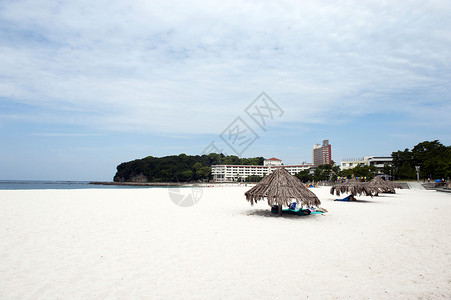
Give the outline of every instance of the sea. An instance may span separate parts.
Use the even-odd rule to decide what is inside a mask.
[[[37,190],[60,189],[131,189],[154,188],[157,186],[137,186],[115,185],[104,185],[92,184],[88,181],[44,181],[22,180],[0,180],[0,190]]]

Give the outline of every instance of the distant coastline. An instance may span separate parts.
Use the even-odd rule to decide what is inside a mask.
[[[152,183],[146,182],[148,183],[134,182],[103,182],[91,181],[93,182],[89,182],[89,184],[94,185],[110,185],[129,186],[181,186],[188,185],[188,183],[184,183],[158,182]]]
[[[156,187],[160,186],[163,187],[180,186],[185,187],[196,186],[200,187],[219,186],[244,186],[250,184],[256,184],[249,182],[241,183],[237,182],[211,183],[200,183],[180,182],[182,183],[174,182],[151,182],[153,183],[148,182],[142,183],[144,182],[103,182],[93,181],[88,183],[91,185],[101,185],[124,186],[151,186]]]
[[[156,182],[150,183],[128,182],[77,181],[61,181],[39,180],[0,180],[0,190],[55,190],[68,189],[72,190],[79,189],[122,189],[127,188],[131,189],[136,188],[174,188],[179,187],[183,188],[196,187],[213,187],[236,186],[245,186],[250,183],[213,183],[191,182]]]

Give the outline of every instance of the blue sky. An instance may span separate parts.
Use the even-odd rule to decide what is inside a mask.
[[[215,1],[42,1],[0,1],[0,179],[111,180],[118,163],[150,155],[161,156],[183,153],[197,155],[214,140],[227,154],[234,154],[218,137],[239,115],[260,136],[241,156],[279,157],[288,165],[311,160],[311,146],[328,138],[332,146],[332,159],[338,162],[343,158],[373,155],[389,155],[394,151],[410,148],[422,141],[438,139],[447,146],[451,143],[451,3],[447,1],[410,1],[406,2],[354,1]],[[268,121],[264,130],[251,121],[244,111],[263,90],[283,110],[283,114]]]

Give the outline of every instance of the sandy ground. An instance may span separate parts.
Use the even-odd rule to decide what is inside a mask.
[[[202,199],[194,206],[186,208],[175,206],[169,196],[168,190],[163,188],[139,189],[0,191],[0,299],[150,299],[167,298],[222,299],[226,298],[297,299],[451,299],[451,195],[433,191],[399,190],[397,194],[372,198],[360,197],[363,202],[350,203],[334,201],[327,188],[312,189],[320,198],[328,213],[321,215],[279,217],[270,213],[267,204],[263,202],[251,207],[244,197],[244,192],[250,187],[217,187],[203,189]]]

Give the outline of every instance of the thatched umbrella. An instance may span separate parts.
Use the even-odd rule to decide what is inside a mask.
[[[373,189],[376,195],[379,193],[396,193],[395,188],[400,188],[400,186],[392,182],[385,180],[379,176],[377,176],[371,180],[368,184],[369,187]]]
[[[309,207],[312,206],[319,206],[321,203],[317,196],[307,188],[304,185],[298,178],[292,175],[286,170],[283,168],[278,168],[270,174],[265,177],[256,185],[245,193],[247,199],[252,205],[258,201],[266,198],[270,207],[277,205],[279,214],[281,215],[283,205],[288,206],[293,200],[301,204],[301,206],[305,205]]]
[[[373,189],[374,194],[377,195],[384,192],[395,193],[395,192],[394,188],[385,183],[387,182],[379,176],[377,176],[371,180],[368,184],[368,186],[372,189]]]
[[[391,187],[394,189],[402,189],[402,186],[399,184],[392,181],[387,181],[386,179],[386,183]]]
[[[343,193],[348,193],[354,196],[360,195],[364,195],[371,196],[374,194],[374,190],[373,190],[367,185],[354,179],[350,179],[343,183],[339,184],[337,184],[331,187],[330,192],[333,196],[334,193],[338,196]]]

